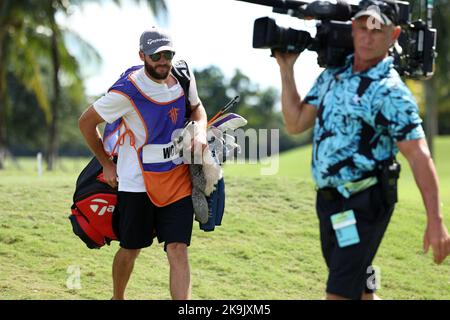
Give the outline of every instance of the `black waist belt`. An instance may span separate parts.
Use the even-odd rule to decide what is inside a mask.
[[[344,191],[346,192],[346,196],[340,193],[337,188],[331,187],[326,187],[317,189],[317,193],[327,201],[333,201],[341,199],[346,199],[357,193],[364,191],[368,189],[372,186],[378,183],[379,181],[376,176],[372,175],[366,176],[354,181],[344,184]],[[350,188],[350,192],[346,189]]]
[[[344,198],[336,188],[326,187],[325,188],[317,189],[317,193],[323,198],[328,201],[336,201],[334,200],[344,199]]]

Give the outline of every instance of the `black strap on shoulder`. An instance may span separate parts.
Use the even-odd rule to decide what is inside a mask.
[[[179,82],[183,90],[185,95],[186,105],[186,118],[189,118],[192,112],[191,107],[189,100],[189,90],[190,80],[191,78],[189,69],[187,63],[183,60],[179,60],[173,63],[173,75]]]
[[[357,95],[360,97],[362,97],[370,85],[373,81],[373,79],[368,77],[362,76],[361,75],[361,80],[357,90]]]

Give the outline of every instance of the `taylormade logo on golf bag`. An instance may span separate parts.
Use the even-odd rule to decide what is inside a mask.
[[[83,170],[77,180],[76,186],[73,198],[73,203],[71,207],[71,214],[69,218],[71,222],[73,231],[90,249],[99,248],[117,238],[113,228],[112,221],[113,213],[117,204],[117,190],[108,185],[104,180],[102,173],[103,168],[95,156]]]
[[[101,199],[95,199],[91,201],[90,208],[93,212],[94,213],[98,214],[98,216],[102,216],[106,212],[112,213],[114,211],[115,207],[114,205],[107,205],[109,204],[108,201]]]

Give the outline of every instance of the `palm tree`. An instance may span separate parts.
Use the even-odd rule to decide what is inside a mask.
[[[60,67],[60,51],[58,48],[58,43],[63,43],[62,34],[61,30],[55,19],[57,12],[62,12],[67,15],[69,6],[74,5],[81,5],[92,0],[74,0],[70,1],[58,0],[48,0],[47,9],[47,14],[51,31],[51,58],[53,66],[53,88],[54,96],[52,101],[51,114],[51,119],[49,133],[47,160],[47,170],[53,170],[58,150],[58,122],[58,109],[61,104],[60,98],[61,96],[61,87],[59,79]],[[146,2],[154,13],[155,15],[160,13],[167,14],[167,7],[164,0],[147,0]],[[122,0],[113,0],[112,1],[118,5],[122,4]],[[142,0],[135,0],[138,5]]]
[[[36,6],[36,1],[26,1],[2,0],[0,4],[0,169],[3,169],[7,150],[6,116],[10,103],[8,95],[7,80],[8,71],[12,73],[23,83],[26,88],[34,93],[40,106],[46,114],[49,114],[49,104],[43,84],[43,76],[38,65],[35,62],[35,50],[43,45],[43,37],[35,31],[37,30],[31,27],[34,23],[40,19],[38,11],[35,10]]]
[[[88,2],[94,2],[95,0],[43,0],[39,1],[28,0],[1,0],[0,5],[0,169],[4,168],[4,162],[7,151],[7,141],[6,122],[7,110],[10,103],[6,79],[8,72],[12,72],[18,80],[24,84],[26,88],[34,93],[40,106],[46,115],[49,126],[49,130],[47,154],[47,162],[49,171],[53,169],[58,149],[58,110],[61,106],[61,84],[60,80],[61,72],[65,69],[67,74],[77,81],[82,82],[78,72],[79,70],[77,61],[69,54],[64,41],[64,36],[68,31],[63,29],[56,22],[55,16],[59,11],[67,15],[70,6],[81,6]],[[45,90],[44,81],[41,67],[36,61],[36,47],[42,53],[44,47],[48,48],[45,55],[51,62],[51,83]],[[142,2],[147,3],[155,15],[166,15],[167,7],[164,0],[134,0],[137,4]],[[21,52],[24,60],[18,61],[16,52]],[[120,0],[109,0],[119,5],[124,2]],[[84,48],[89,48],[88,43],[79,42]],[[52,92],[52,99],[47,98],[47,92]],[[34,43],[34,48],[29,47],[28,43]],[[103,2],[107,0],[96,0],[98,2]],[[38,32],[39,28],[45,32]]]
[[[425,107],[424,127],[429,148],[435,158],[434,149],[434,137],[440,132],[439,128],[439,124],[445,126],[446,119],[445,114],[450,114],[450,106],[448,102],[450,97],[450,88],[448,84],[450,80],[450,44],[448,40],[448,36],[450,31],[450,0],[437,0],[431,1],[434,5],[433,16],[433,27],[437,29],[437,41],[436,45],[437,57],[435,60],[435,75],[430,79],[422,82],[422,89],[419,94],[422,95],[424,109]],[[412,9],[413,20],[421,19],[425,21],[428,4],[420,0],[411,0],[409,2]]]

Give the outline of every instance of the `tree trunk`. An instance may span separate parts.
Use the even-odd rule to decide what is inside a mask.
[[[60,103],[60,84],[58,75],[60,68],[60,59],[58,49],[58,35],[56,22],[52,20],[52,27],[51,50],[53,69],[53,78],[54,96],[51,107],[52,116],[49,131],[48,143],[47,166],[47,170],[52,171],[55,167],[55,163],[57,159],[59,146],[58,131],[59,114],[58,110]]]
[[[7,145],[6,138],[6,108],[7,104],[6,85],[6,70],[4,61],[5,47],[5,37],[3,33],[0,33],[0,170],[4,169],[4,164],[6,156]]]
[[[0,166],[0,170],[4,169],[5,163],[7,146],[6,145],[6,124],[4,108],[5,107],[4,103],[6,99],[6,95],[2,92],[1,91],[3,89],[1,84],[2,80],[0,80]]]
[[[427,138],[427,142],[431,153],[434,158],[434,138],[438,133],[438,116],[436,104],[436,90],[435,92],[434,87],[435,82],[431,79],[424,82],[425,96],[425,130]]]

